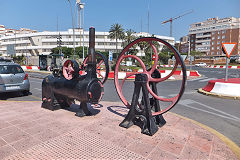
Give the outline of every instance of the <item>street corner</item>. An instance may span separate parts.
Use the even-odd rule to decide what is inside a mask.
[[[210,95],[219,97],[223,98],[240,99],[240,91],[239,93],[240,87],[240,78],[231,78],[226,81],[225,79],[220,79],[212,80],[208,81],[207,85],[205,87],[201,88],[198,89],[198,92],[206,95]]]

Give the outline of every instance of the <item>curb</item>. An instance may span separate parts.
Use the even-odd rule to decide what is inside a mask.
[[[201,92],[204,92],[206,94],[210,94],[210,93],[214,95],[219,95],[223,97],[233,97],[234,99],[238,99],[240,96],[240,91],[239,93],[240,87],[240,78],[230,78],[232,79],[228,79],[228,81],[223,80],[225,79],[210,80],[205,87],[202,88]]]
[[[206,91],[201,88],[199,88],[198,91],[200,93],[208,96],[208,95],[217,97],[222,98],[229,99],[233,99],[238,100],[239,99],[240,101],[240,96],[231,96],[223,94],[220,94],[209,92]]]
[[[226,66],[224,65],[209,65],[206,67],[211,68],[226,68]],[[240,66],[228,66],[228,68],[235,69],[240,69]]]
[[[211,133],[215,135],[225,143],[232,151],[237,157],[239,160],[240,158],[240,147],[227,137],[217,131],[216,130],[201,123],[186,117],[180,115],[172,112],[168,112],[179,117],[186,120],[190,121],[195,124],[205,129]]]

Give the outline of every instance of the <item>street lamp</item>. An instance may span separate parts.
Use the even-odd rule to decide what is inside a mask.
[[[84,7],[85,3],[81,3],[81,0],[76,0],[76,2],[78,6],[78,19],[79,17],[78,22],[78,28],[82,28],[83,30],[83,43],[82,41],[83,45],[83,62],[84,60],[84,51],[85,53],[84,48]],[[82,21],[83,21],[81,24],[81,10],[83,10],[83,14]],[[80,46],[81,44],[81,30],[80,32]]]
[[[191,47],[190,35],[188,38],[188,55],[190,67],[190,70],[192,70],[192,59],[190,55]]]
[[[72,9],[72,5],[70,0],[68,0],[69,4],[70,4],[71,14],[72,18],[73,32],[73,43],[74,55],[73,59],[75,59],[75,22]]]

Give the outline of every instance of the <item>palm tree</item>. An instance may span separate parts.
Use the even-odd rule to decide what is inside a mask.
[[[124,39],[125,35],[124,33],[124,29],[121,27],[123,26],[117,23],[112,25],[111,26],[111,27],[109,31],[109,38],[111,39],[115,39],[116,41],[116,52],[117,50],[117,43],[118,41],[116,40],[120,39]]]
[[[128,44],[137,38],[134,34],[137,32],[135,32],[131,29],[130,29],[126,31],[125,42]]]

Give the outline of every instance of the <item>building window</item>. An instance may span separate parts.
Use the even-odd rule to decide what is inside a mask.
[[[97,35],[96,38],[103,39],[104,39],[104,35]]]
[[[96,44],[100,45],[104,45],[104,43],[102,42],[100,42]]]
[[[217,44],[220,44],[220,41],[218,41]]]
[[[214,52],[210,53],[213,55],[214,55]]]
[[[224,30],[223,29],[222,34],[225,34],[227,32]]]
[[[219,51],[218,50],[217,55],[219,55]]]
[[[217,47],[218,51],[220,48],[218,45]]]
[[[218,34],[220,34],[220,31],[218,31]]]
[[[220,36],[218,36],[218,39],[220,39]]]
[[[214,41],[212,41],[212,45],[214,45]]]
[[[215,32],[212,32],[212,35],[215,35]]]
[[[214,38],[216,37],[212,37],[212,40],[216,39]]]
[[[225,35],[224,36],[223,34],[222,39],[225,39]]]
[[[214,50],[214,47],[212,47],[212,50]]]

